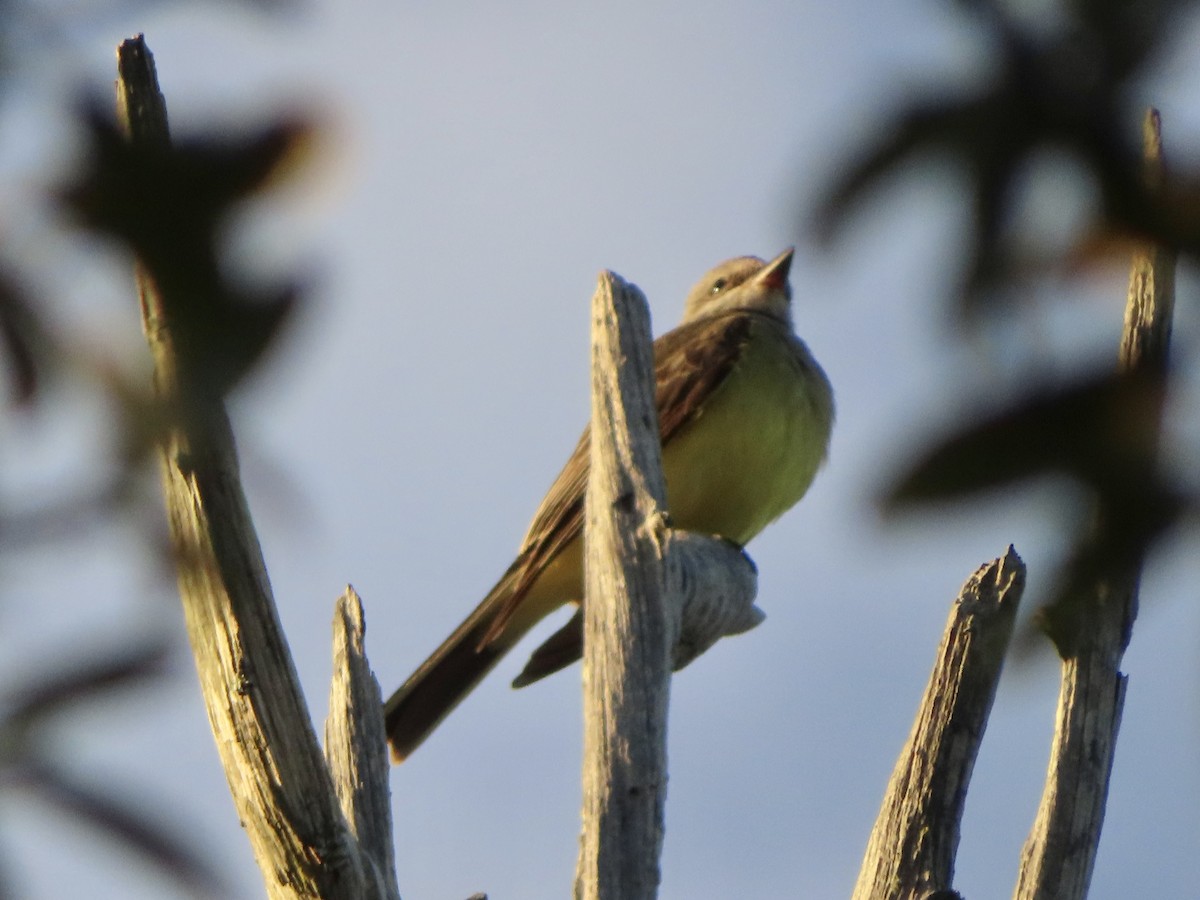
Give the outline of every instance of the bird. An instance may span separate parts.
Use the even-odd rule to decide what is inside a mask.
[[[656,397],[669,516],[672,527],[719,536],[742,546],[801,499],[826,459],[835,416],[832,388],[826,374],[794,331],[789,276],[795,250],[789,248],[769,262],[751,255],[729,259],[709,271],[688,293],[681,323],[654,341]],[[394,761],[403,762],[521,638],[554,610],[583,601],[583,527],[590,444],[587,428],[539,506],[512,565],[456,630],[423,662],[385,704],[385,723]],[[521,688],[571,664],[582,656],[582,609],[538,648],[512,685]]]

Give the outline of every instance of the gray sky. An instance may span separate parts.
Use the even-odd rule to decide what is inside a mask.
[[[830,463],[802,504],[751,545],[767,622],[754,632],[721,643],[673,681],[663,898],[847,896],[894,759],[906,736],[952,599],[967,575],[1013,543],[1031,567],[1027,609],[1039,600],[1064,539],[1050,490],[1013,493],[986,504],[884,525],[870,498],[929,435],[1031,371],[1063,371],[1059,358],[1114,352],[1126,275],[1107,271],[995,345],[952,346],[943,314],[964,224],[952,171],[930,165],[882,193],[831,251],[808,244],[800,215],[838,163],[916,88],[946,85],[987,65],[976,35],[929,2],[838,4],[605,4],[323,3],[283,18],[183,7],[81,29],[50,84],[13,93],[6,105],[46,137],[0,146],[4,206],[20,203],[73,146],[48,108],[81,81],[107,92],[115,44],[142,29],[154,53],[176,133],[253,120],[281,106],[313,111],[329,128],[307,184],[247,219],[246,267],[312,272],[313,300],[282,347],[233,404],[248,489],[285,625],[314,715],[325,716],[332,601],[349,581],[366,601],[368,652],[386,695],[444,638],[505,569],[537,504],[587,418],[588,305],[597,271],[610,267],[647,291],[658,333],[674,325],[692,282],[722,258],[799,247],[793,271],[797,326],[834,381],[840,410]],[[507,687],[537,640],[529,640],[392,777],[400,887],[406,898],[552,898],[568,893],[577,849],[581,721],[577,668],[519,693]],[[1195,565],[1180,543],[1153,560],[1126,669],[1131,680],[1092,898],[1189,897],[1199,884]],[[261,880],[233,811],[188,663],[167,685],[70,720],[62,734],[74,768],[150,803],[221,862],[240,896],[261,896]],[[0,613],[0,678],[138,622],[183,636],[171,583],[152,573],[130,534],[111,534],[12,561]],[[1006,672],[969,795],[956,887],[974,899],[1007,896],[1040,792],[1058,682],[1049,653]],[[170,897],[170,884],[18,801],[0,815],[6,874],[31,896]],[[60,316],[141,352],[126,261],[69,250],[37,221],[14,227],[17,244],[61,294]],[[0,483],[17,496],[79,475],[100,412],[67,397],[58,416],[24,423],[4,441],[15,462]],[[1182,60],[1153,89],[1172,143],[1193,141],[1200,127],[1195,64]],[[1185,295],[1181,336],[1194,333]]]

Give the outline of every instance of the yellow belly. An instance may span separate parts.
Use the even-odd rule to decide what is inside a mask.
[[[672,524],[683,529],[720,535],[743,545],[803,497],[825,458],[832,425],[832,403],[827,381],[803,348],[799,358],[789,338],[770,325],[759,325],[737,367],[704,405],[701,413],[664,447],[663,462]]]
[[[719,535],[743,545],[803,497],[825,458],[833,420],[832,398],[827,379],[806,351],[776,325],[758,325],[738,365],[703,406],[702,413],[674,435],[662,451],[671,525],[681,529]],[[582,539],[575,539],[549,562],[514,616],[517,634],[565,602],[578,601],[583,595]]]

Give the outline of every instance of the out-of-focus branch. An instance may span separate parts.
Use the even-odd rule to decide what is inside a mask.
[[[1119,366],[1124,372],[1147,368],[1160,371],[1166,367],[1173,320],[1177,251],[1173,248],[1154,243],[1142,243],[1135,252],[1132,263],[1124,325],[1119,354]],[[1164,163],[1162,148],[1161,119],[1158,110],[1149,109],[1143,125],[1145,152],[1146,180],[1151,191],[1165,190]]]
[[[1070,640],[1055,639],[1064,655],[1056,728],[1042,800],[1032,829],[1024,847],[1015,895],[1018,900],[1081,900],[1087,895],[1102,828],[1112,764],[1127,682],[1119,670],[1136,614],[1141,561],[1110,560],[1095,580],[1094,589],[1065,618]],[[1119,362],[1121,372],[1133,375],[1165,375],[1174,300],[1175,252],[1149,244],[1139,249],[1133,260]],[[1156,110],[1148,112],[1145,127],[1147,183],[1153,192],[1164,184],[1160,120]],[[1152,470],[1127,488],[1131,495],[1128,509],[1136,510],[1140,491],[1149,491],[1157,474]],[[1065,626],[1059,621],[1055,630],[1061,635]],[[1120,511],[1108,510],[1106,516],[1121,515]]]
[[[854,900],[922,900],[938,890],[949,893],[968,784],[990,712],[1025,581],[1026,567],[1011,547],[1004,556],[980,568],[967,580],[953,605],[926,691],[907,743],[899,757],[871,836],[853,895]]]

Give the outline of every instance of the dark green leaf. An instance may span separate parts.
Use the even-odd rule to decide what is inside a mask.
[[[931,501],[952,499],[1012,482],[1046,474],[1064,474],[1105,495],[1124,495],[1132,483],[1143,484],[1153,476],[1164,391],[1163,378],[1152,373],[1132,374],[1105,373],[1068,387],[1051,387],[1033,391],[1000,412],[968,425],[935,447],[898,479],[884,497],[885,508],[894,509]]]

